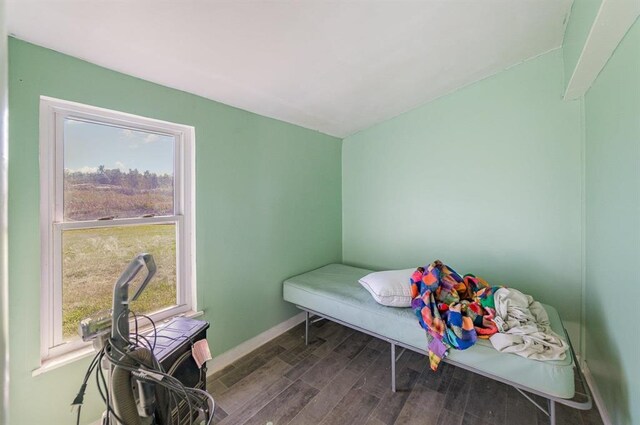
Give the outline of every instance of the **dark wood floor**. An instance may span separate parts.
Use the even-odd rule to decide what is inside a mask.
[[[219,425],[317,425],[402,425],[411,424],[432,425],[548,425],[548,418],[511,387],[443,363],[436,374],[431,371],[424,356],[406,351],[397,364],[397,393],[390,391],[390,359],[389,344],[334,323],[323,321],[312,326],[312,340],[308,347],[304,343],[304,327],[299,326],[278,337],[209,378],[208,388],[216,400],[215,423]],[[558,405],[558,425],[602,425],[597,409],[585,412]]]

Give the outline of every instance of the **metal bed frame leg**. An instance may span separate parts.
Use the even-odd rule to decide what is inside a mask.
[[[556,425],[556,404],[554,400],[549,400],[549,415],[550,425]]]
[[[305,311],[305,345],[308,345],[309,341],[309,329],[310,319],[310,315],[309,311]]]
[[[396,345],[393,343],[391,343],[391,384],[392,392],[395,393],[396,391],[396,357],[395,353]]]

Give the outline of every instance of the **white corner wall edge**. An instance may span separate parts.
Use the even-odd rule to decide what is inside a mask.
[[[212,360],[207,363],[207,377],[221,370],[235,361],[251,352],[257,348],[299,324],[305,320],[305,312],[298,314],[283,322],[246,341],[231,349],[217,356]]]
[[[7,78],[8,68],[8,52],[6,28],[5,23],[5,0],[0,0],[0,425],[9,424],[9,359],[8,296],[8,161],[8,82]]]
[[[586,361],[579,358],[579,363],[581,367],[582,371],[593,397],[593,399],[597,407],[604,425],[613,425],[612,423],[603,399],[591,372]]]
[[[618,45],[640,14],[640,0],[603,0],[570,80],[565,91],[564,100],[574,100],[583,96],[589,89],[611,56]]]

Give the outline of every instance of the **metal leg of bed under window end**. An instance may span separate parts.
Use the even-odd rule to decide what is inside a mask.
[[[549,415],[550,425],[556,425],[556,410],[555,401],[553,400],[549,400]]]
[[[309,311],[305,311],[305,345],[308,345],[309,343],[309,333],[310,317],[310,313]]]
[[[310,325],[323,320],[326,320],[326,318],[322,316],[316,315],[314,319],[311,318],[311,314],[309,311],[305,311],[305,345],[309,345],[309,337]]]

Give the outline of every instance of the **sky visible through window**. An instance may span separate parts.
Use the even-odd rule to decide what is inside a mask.
[[[175,137],[148,132],[77,120],[66,119],[64,130],[64,220],[90,220],[116,218],[130,218],[148,215],[172,215],[174,210],[174,182],[173,177]]]
[[[65,169],[71,172],[96,172],[99,166],[103,165],[106,169],[119,169],[125,173],[130,169],[136,169],[140,172],[148,171],[152,173],[173,175],[174,137],[116,127],[112,126],[67,119],[64,126],[64,165]]]

